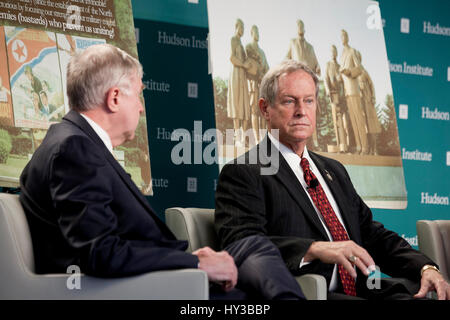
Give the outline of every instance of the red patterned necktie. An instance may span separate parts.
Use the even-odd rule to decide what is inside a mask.
[[[307,189],[315,205],[322,215],[329,231],[332,235],[333,241],[342,241],[349,240],[348,234],[338,219],[322,187],[316,177],[310,169],[309,161],[303,157],[301,160],[301,166],[303,170],[305,180],[308,186]],[[344,292],[348,295],[356,296],[355,282],[349,273],[340,265],[338,265],[338,269]]]

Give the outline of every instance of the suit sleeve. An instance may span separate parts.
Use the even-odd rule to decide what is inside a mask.
[[[222,170],[220,174],[216,192],[215,225],[222,247],[225,247],[235,241],[250,235],[266,235],[266,231],[265,227],[267,222],[265,216],[264,201],[261,196],[261,187],[258,179],[244,168],[238,165],[228,164]]]
[[[396,232],[386,229],[383,224],[374,220],[370,209],[359,196],[354,188],[346,171],[342,166],[346,176],[347,184],[350,188],[350,192],[348,193],[351,197],[349,203],[355,206],[351,209],[359,213],[360,230],[362,239],[362,245],[370,254],[381,271],[393,277],[402,277],[417,281],[420,279],[420,270],[426,264],[436,265],[430,259],[420,252],[412,248],[406,240],[399,236]]]
[[[87,137],[73,136],[65,142],[51,160],[51,169],[49,173],[50,189],[54,207],[59,214],[58,223],[63,236],[70,246],[79,251],[81,258],[80,265],[82,272],[99,276],[122,276],[142,273],[159,270],[183,268],[197,268],[198,257],[183,251],[161,246],[152,241],[126,239],[117,232],[118,218],[112,205],[112,181],[108,180],[103,171],[107,163],[102,152]]]
[[[274,236],[269,233],[267,229],[267,213],[265,205],[266,200],[262,184],[260,178],[259,167],[255,166],[229,164],[224,166],[219,177],[216,193],[215,227],[223,248],[237,240],[253,235],[265,236],[271,240],[278,248],[287,266],[294,274],[299,272],[300,261],[314,240],[304,238],[284,236]],[[314,262],[310,267],[316,267]]]

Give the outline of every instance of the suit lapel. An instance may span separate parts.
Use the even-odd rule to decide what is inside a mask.
[[[275,162],[270,162],[272,166],[278,169],[274,177],[276,179],[283,185],[294,200],[300,207],[306,217],[314,227],[316,227],[317,231],[321,233],[325,239],[329,239],[318,216],[305,191],[287,162],[279,150],[272,143],[267,135],[261,143],[263,145],[267,145],[268,154],[273,151],[278,153],[278,166]],[[270,159],[269,158],[265,158],[263,163],[269,163]],[[261,154],[260,152],[260,156],[263,157]]]
[[[345,227],[349,235],[349,238],[355,240],[356,233],[353,228],[359,224],[349,212],[349,206],[347,202],[347,197],[344,191],[339,184],[338,179],[333,171],[329,169],[325,162],[316,154],[312,152],[309,152],[310,156],[313,160],[327,184],[339,208],[340,212],[345,224]]]

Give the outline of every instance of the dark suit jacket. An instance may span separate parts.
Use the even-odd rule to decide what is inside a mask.
[[[300,262],[313,241],[329,241],[323,226],[306,193],[282,155],[266,136],[260,144],[236,160],[224,166],[219,177],[216,193],[215,227],[223,247],[239,239],[255,234],[267,236],[277,245],[287,266],[293,274],[314,273],[323,275],[330,282],[334,265],[323,263],[317,260],[299,270]],[[426,264],[434,264],[431,260],[412,248],[405,240],[395,233],[384,228],[382,224],[373,220],[371,211],[357,194],[343,165],[334,160],[309,152],[311,157],[326,181],[340,209],[350,239],[366,249],[382,272],[395,277],[405,277],[415,281],[420,280],[420,269]],[[272,175],[261,175],[261,168],[274,167],[278,173]],[[279,161],[271,161],[269,155],[277,153]],[[357,278],[361,280],[367,279],[360,273]]]
[[[68,266],[73,264],[81,267],[81,272],[98,276],[121,276],[144,273],[156,270],[183,268],[197,268],[198,257],[183,251],[188,247],[186,242],[177,240],[155,213],[129,176],[115,159],[95,132],[81,115],[71,110],[60,123],[51,126],[45,138],[22,173],[20,180],[21,184],[20,200],[27,215],[33,242],[35,258],[36,273],[65,273]]]

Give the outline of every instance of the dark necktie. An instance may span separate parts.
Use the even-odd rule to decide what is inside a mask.
[[[331,234],[334,241],[342,241],[349,240],[348,234],[338,219],[322,187],[316,177],[312,172],[308,160],[305,158],[301,158],[301,166],[303,170],[305,180],[308,186],[307,190],[313,200],[315,205],[322,215],[326,225]],[[355,282],[349,273],[340,265],[338,265],[338,269],[344,292],[348,295],[356,296]]]

